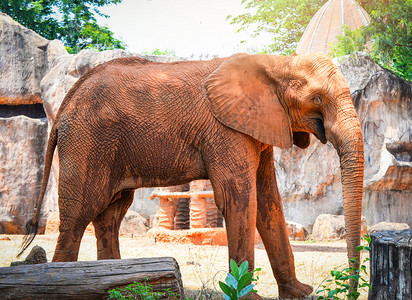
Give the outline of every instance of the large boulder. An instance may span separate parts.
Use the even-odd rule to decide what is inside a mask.
[[[3,232],[12,234],[23,233],[26,223],[33,215],[37,202],[43,170],[44,154],[44,148],[47,142],[47,122],[44,120],[26,117],[27,116],[16,116],[9,118],[0,118],[0,197],[1,201],[0,212],[0,225],[3,229]],[[57,203],[44,203],[50,208],[57,206]],[[39,227],[43,228],[45,224],[43,219]]]
[[[138,213],[134,211],[130,210],[126,213],[126,214],[122,222],[119,230],[119,234],[122,236],[133,237],[139,237],[146,236],[147,230],[148,232],[149,226],[147,220]]]
[[[65,48],[61,42],[57,41],[50,41],[42,37],[33,31],[22,26],[4,13],[0,13],[0,106],[5,104],[12,105],[42,103],[40,84],[41,80],[49,70],[52,63],[55,58],[61,55],[67,55]]]
[[[289,238],[295,241],[303,241],[307,240],[309,236],[309,232],[308,231],[303,225],[290,221],[286,220],[286,226]]]
[[[411,228],[408,224],[404,223],[386,222],[381,222],[372,226],[368,227],[368,233],[369,235],[372,234],[376,232],[390,230],[390,231],[403,230],[411,229]]]
[[[40,188],[43,167],[45,147],[47,143],[47,122],[45,113],[41,104],[42,100],[40,84],[41,80],[51,68],[54,60],[63,55],[68,55],[61,41],[50,41],[43,38],[31,30],[24,27],[5,14],[0,13],[0,153],[0,197],[1,201],[0,226],[4,233],[23,233],[27,221],[33,214]],[[40,221],[40,233],[44,230],[45,220],[49,211],[53,211],[57,205],[56,200],[50,198],[44,202],[43,211],[44,216]],[[55,195],[58,191],[52,188],[52,182],[46,193]]]
[[[312,235],[312,240],[319,240],[324,241],[328,240],[341,239],[345,238],[346,236],[345,224],[343,215],[338,215],[322,214],[317,217],[315,222],[313,226]],[[363,236],[367,234],[367,227],[366,218],[362,216],[361,225],[361,235]]]
[[[11,262],[11,266],[26,265],[30,265],[46,263],[48,262],[46,252],[41,246],[35,245],[25,259],[22,261],[17,261]]]

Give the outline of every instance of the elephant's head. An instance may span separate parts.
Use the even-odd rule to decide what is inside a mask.
[[[325,55],[316,54],[295,55],[289,57],[269,55],[238,55],[227,60],[209,76],[204,86],[210,108],[215,117],[228,127],[247,134],[264,143],[289,149],[293,144],[305,149],[310,143],[310,133],[314,134],[323,144],[329,140],[334,146],[340,156],[348,252],[349,258],[359,257],[356,248],[360,241],[361,207],[362,203],[364,162],[363,153],[363,139],[360,124],[351,98],[349,89],[341,72]]]

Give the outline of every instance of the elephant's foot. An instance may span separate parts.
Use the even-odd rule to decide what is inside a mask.
[[[282,299],[290,299],[301,298],[310,295],[313,291],[313,287],[302,283],[296,279],[292,281],[287,283],[281,284],[279,284],[279,297]]]

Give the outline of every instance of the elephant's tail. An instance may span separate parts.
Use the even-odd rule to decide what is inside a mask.
[[[41,189],[37,202],[37,206],[35,214],[33,218],[27,222],[26,227],[26,233],[24,237],[23,241],[20,247],[20,251],[17,257],[19,257],[29,246],[34,239],[37,233],[39,222],[39,217],[42,203],[46,189],[51,169],[53,158],[54,151],[56,147],[57,143],[57,132],[58,132],[56,124],[52,128],[49,137],[45,158],[45,162],[44,171]]]

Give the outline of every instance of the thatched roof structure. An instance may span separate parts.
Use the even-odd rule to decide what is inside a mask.
[[[300,41],[297,48],[297,53],[319,52],[327,54],[330,50],[330,43],[337,41],[336,37],[341,33],[342,25],[349,26],[352,30],[368,24],[370,18],[366,11],[358,4],[353,0],[330,0],[324,4],[311,20]]]

